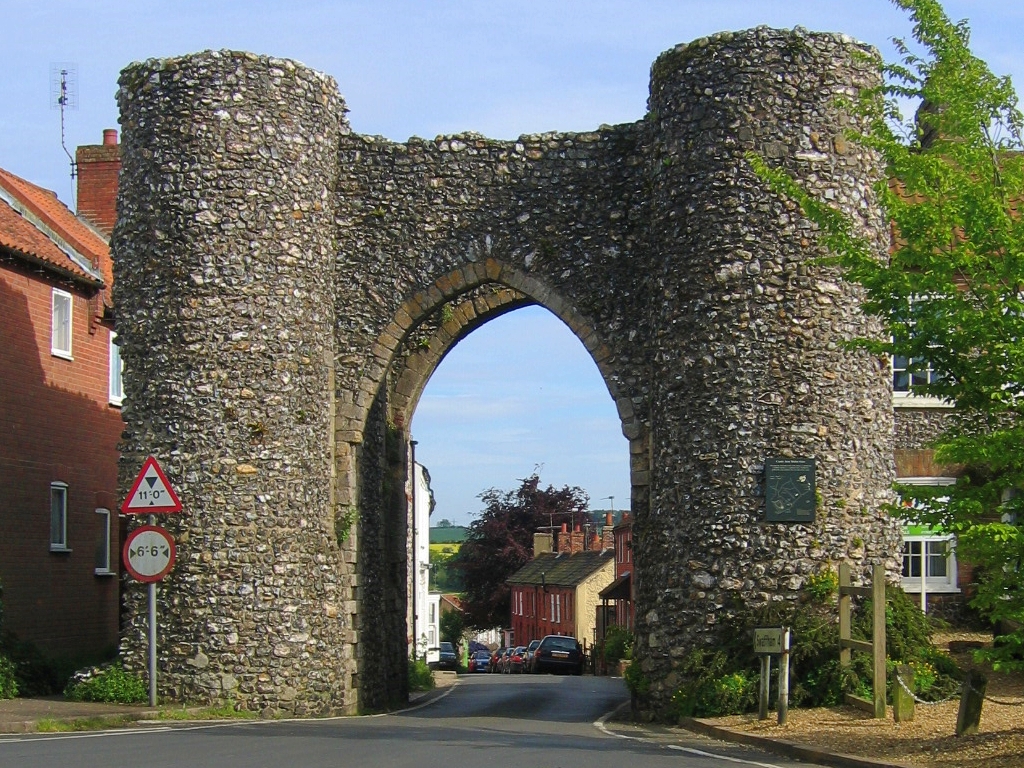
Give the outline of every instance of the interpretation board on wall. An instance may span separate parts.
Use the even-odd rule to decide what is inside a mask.
[[[816,506],[815,459],[811,458],[780,458],[775,457],[766,459],[765,468],[766,520],[770,522],[814,522]]]

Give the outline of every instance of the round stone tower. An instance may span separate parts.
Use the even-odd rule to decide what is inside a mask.
[[[878,55],[844,36],[762,28],[703,39],[665,52],[652,66],[649,112],[650,244],[653,264],[651,413],[652,439],[650,508],[639,512],[635,525],[637,657],[651,686],[651,706],[665,707],[675,685],[673,667],[691,648],[713,641],[716,624],[735,607],[796,599],[806,578],[831,563],[847,560],[862,572],[881,561],[895,574],[900,530],[881,508],[891,499],[893,415],[886,360],[846,348],[845,342],[879,332],[860,311],[858,292],[825,263],[810,225],[791,204],[770,192],[753,173],[745,153],[756,153],[788,171],[813,193],[852,215],[883,256],[888,235],[871,190],[881,171],[877,157],[846,139],[853,120],[842,104],[878,81]],[[817,472],[813,522],[769,522],[766,518],[765,468],[767,459],[813,459]]]
[[[347,129],[344,106],[333,80],[289,61],[233,52],[207,52],[179,58],[136,63],[123,71],[118,95],[124,139],[119,217],[115,231],[117,330],[125,367],[126,399],[121,485],[126,488],[147,454],[157,456],[184,505],[184,513],[161,519],[180,546],[175,570],[159,587],[159,694],[178,700],[234,700],[248,709],[313,713],[352,709],[353,647],[350,600],[331,504],[333,360],[333,202],[339,134]],[[121,638],[126,661],[141,672],[147,661],[145,592],[133,584],[127,595],[129,625]]]

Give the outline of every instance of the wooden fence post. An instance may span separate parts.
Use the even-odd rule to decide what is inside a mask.
[[[850,567],[842,562],[839,567],[839,597],[840,663],[844,668],[851,664],[851,652],[855,650],[872,653],[873,695],[871,701],[846,693],[845,702],[871,712],[875,718],[884,718],[886,713],[886,648],[885,625],[885,567],[879,563],[872,567],[872,585],[868,587],[855,587],[851,585]],[[872,641],[853,640],[851,636],[852,596],[873,599]]]
[[[872,634],[873,658],[874,718],[886,718],[886,636],[885,613],[886,604],[885,593],[885,569],[883,564],[875,564],[872,569],[872,597],[873,605]]]
[[[979,727],[983,701],[987,684],[987,678],[981,673],[977,671],[969,671],[965,679],[958,712],[955,731],[957,736],[976,734]]]
[[[893,672],[893,711],[894,721],[898,723],[913,721],[915,713],[914,709],[915,705],[914,698],[905,688],[912,690],[914,683],[914,671],[909,665],[899,665]]]

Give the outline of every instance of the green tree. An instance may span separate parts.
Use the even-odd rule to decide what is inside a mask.
[[[461,573],[452,565],[457,553],[456,548],[452,546],[439,547],[431,549],[431,567],[430,571],[431,589],[435,591],[446,592],[462,592]]]
[[[442,641],[450,642],[455,647],[457,647],[462,638],[463,633],[465,629],[465,619],[463,613],[457,610],[453,610],[445,612],[441,615],[439,623],[440,636]]]
[[[967,467],[955,486],[936,492],[920,488],[900,489],[917,502],[909,517],[957,534],[960,558],[982,568],[975,606],[995,621],[1006,620],[1018,629],[1003,637],[992,657],[998,668],[1024,668],[1024,528],[1024,419],[1024,224],[1019,207],[1024,198],[1021,112],[1010,79],[996,76],[970,51],[968,22],[951,22],[938,0],[892,0],[912,17],[914,44],[895,40],[901,61],[883,66],[884,85],[863,95],[858,105],[870,129],[854,138],[879,152],[887,165],[888,177],[875,190],[896,236],[887,262],[857,233],[853,223],[808,194],[784,174],[751,157],[756,170],[796,200],[821,229],[823,240],[850,279],[866,289],[865,310],[880,317],[891,339],[859,341],[874,352],[907,358],[917,394],[942,398],[956,407],[935,447],[937,461]],[[904,105],[918,105],[916,120],[904,116]]]
[[[493,488],[480,495],[486,507],[469,527],[466,540],[451,563],[461,572],[465,589],[463,603],[468,625],[480,628],[506,626],[510,618],[510,589],[505,580],[532,558],[534,532],[565,522],[570,528],[586,519],[589,496],[580,487],[540,488],[538,474],[521,480],[521,486],[513,491],[502,491]]]

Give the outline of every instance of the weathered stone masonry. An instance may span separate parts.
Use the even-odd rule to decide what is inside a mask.
[[[843,349],[842,340],[877,331],[859,312],[856,292],[825,265],[807,223],[753,177],[743,153],[756,151],[791,170],[820,195],[859,217],[883,254],[886,233],[870,194],[877,160],[844,138],[849,119],[835,101],[878,79],[871,52],[843,36],[761,28],[697,41],[665,53],[653,65],[649,113],[635,124],[498,141],[470,134],[398,143],[350,133],[334,81],[291,62],[225,51],[133,64],[120,78],[124,167],[115,237],[118,319],[127,395],[122,481],[126,486],[146,454],[157,454],[186,505],[186,514],[166,522],[180,541],[179,563],[161,588],[161,693],[183,699],[234,699],[251,709],[315,712],[385,707],[402,700],[405,692],[408,424],[426,380],[451,346],[488,319],[528,303],[542,304],[563,320],[589,349],[615,401],[630,448],[638,591],[638,652],[657,709],[671,695],[674,663],[737,601],[791,600],[806,577],[828,561],[885,562],[895,574],[900,532],[880,511],[893,477],[893,422],[887,362]],[[773,455],[815,456],[821,501],[813,526],[763,523],[763,458]],[[131,593],[124,651],[135,666],[144,666],[144,606],[140,590]]]

